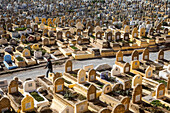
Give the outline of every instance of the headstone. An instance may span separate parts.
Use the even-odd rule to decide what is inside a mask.
[[[67,60],[65,64],[65,71],[66,73],[71,72],[72,72],[72,61],[71,60]]]
[[[62,92],[64,89],[64,79],[60,77],[58,78],[54,81],[54,93]]]
[[[132,95],[132,103],[140,103],[142,98],[142,85],[141,84],[137,84],[133,90]]]
[[[140,30],[140,34],[141,38],[143,36],[145,36],[145,28],[142,27]]]
[[[26,112],[34,110],[34,101],[33,97],[32,97],[28,95],[27,95],[22,99],[21,104],[21,108],[22,112]]]
[[[25,49],[24,49],[22,53],[23,57],[26,57],[27,58],[31,56],[30,51],[31,50]]]
[[[86,71],[82,69],[81,68],[78,72],[77,81],[79,84],[85,83],[86,81]]]
[[[139,60],[139,54],[137,50],[134,50],[132,53],[131,58],[132,56],[132,61],[137,60]]]
[[[129,33],[124,33],[124,39],[125,41],[129,41]]]
[[[127,24],[124,29],[125,34],[126,33],[130,33],[130,28]]]
[[[123,73],[127,73],[130,72],[130,64],[129,63],[125,63],[123,67]]]
[[[8,92],[9,94],[13,93],[17,93],[18,91],[18,78],[16,78],[10,82],[8,86]]]
[[[145,61],[149,60],[149,51],[146,47],[146,49],[144,49],[142,56],[142,60],[147,60]]]
[[[116,61],[119,62],[123,61],[123,55],[122,51],[118,51],[116,54]]]
[[[119,75],[121,72],[120,68],[116,65],[114,65],[111,71],[111,76]]]
[[[138,31],[136,27],[132,30],[132,38],[134,38],[138,37]]]
[[[44,38],[42,41],[42,45],[44,46],[48,46],[50,43],[48,38]]]
[[[164,97],[165,93],[165,85],[162,83],[160,83],[156,88],[156,99],[160,99],[160,98]]]
[[[88,81],[91,82],[96,80],[96,71],[94,69],[90,69],[92,70],[89,70],[88,75]]]
[[[10,110],[11,106],[10,101],[7,97],[3,97],[1,98],[0,99],[0,112],[3,113],[8,110]]]
[[[60,40],[61,40],[63,35],[62,31],[58,31],[57,34],[57,39]]]
[[[91,84],[88,89],[87,92],[87,99],[88,101],[92,101],[96,99],[96,87],[92,84]]]
[[[23,84],[23,88],[25,92],[32,92],[36,90],[36,84],[34,80],[27,80],[29,81],[25,81]]]
[[[115,31],[115,41],[121,40],[121,34],[118,30],[116,33]]]

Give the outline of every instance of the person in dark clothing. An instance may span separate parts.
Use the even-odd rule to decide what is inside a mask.
[[[46,67],[45,66],[45,70],[47,67],[48,69],[46,73],[46,77],[48,78],[48,76],[49,72],[53,72],[52,62],[51,61],[49,57],[48,60]]]

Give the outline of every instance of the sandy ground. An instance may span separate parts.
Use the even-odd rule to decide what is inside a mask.
[[[24,80],[29,77],[29,78],[33,78],[33,79],[37,77],[39,75],[45,75],[47,70],[42,67],[40,68],[38,68],[25,71],[17,72],[10,74],[8,74],[0,75],[0,80],[7,79],[8,81],[12,79],[12,78],[16,76],[20,78],[18,79]],[[73,69],[79,68],[83,68],[83,65],[86,65],[93,64],[95,68],[98,64],[106,63],[112,66],[113,64],[114,66],[115,58],[103,58],[101,59],[97,59],[81,60],[73,60]],[[54,72],[62,72],[63,74],[64,70],[64,65],[56,65],[58,66],[54,66]],[[150,53],[150,59],[152,60],[156,60],[157,58],[157,52],[155,53]],[[170,60],[170,51],[166,51],[165,54],[165,59],[166,59]],[[129,62],[131,61],[131,56],[124,56],[124,61]],[[142,55],[141,54],[139,58],[140,60],[142,59]]]

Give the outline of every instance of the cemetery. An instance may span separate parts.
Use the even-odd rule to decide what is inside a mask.
[[[170,111],[170,20],[170,1],[168,0],[109,0],[0,0],[0,113],[169,113]]]

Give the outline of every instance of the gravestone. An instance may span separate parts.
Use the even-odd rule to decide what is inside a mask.
[[[44,18],[42,18],[41,22],[44,24],[46,24],[46,19]]]
[[[78,37],[76,43],[77,41],[77,44],[81,45],[82,44],[82,40],[81,37]]]
[[[38,59],[40,59],[44,56],[42,56],[42,51],[34,51],[34,57]]]
[[[145,36],[145,28],[143,26],[140,30],[140,34],[141,38],[143,36]]]
[[[77,35],[81,35],[81,30],[79,29],[77,29]]]
[[[147,78],[151,78],[153,73],[153,71],[151,67],[149,65],[145,71],[145,77]]]
[[[134,38],[138,37],[138,31],[136,27],[132,30],[132,38]]]
[[[30,42],[34,42],[35,40],[35,36],[33,35],[31,35],[27,37],[27,41]]]
[[[125,63],[123,67],[123,73],[127,73],[130,72],[130,64],[129,63]]]
[[[134,50],[132,53],[131,57],[132,59],[131,58],[132,61],[137,60],[139,60],[139,54],[137,50]]]
[[[33,44],[32,47],[33,50],[39,50],[40,49],[39,44]]]
[[[134,88],[132,94],[132,103],[140,103],[142,98],[142,85],[141,84],[137,84]]]
[[[43,36],[48,36],[48,29],[44,29],[43,32]]]
[[[30,51],[31,50],[25,49],[24,49],[22,53],[23,57],[29,58],[31,56]]]
[[[103,86],[102,91],[105,95],[106,94],[112,91],[111,85],[109,84],[107,84]]]
[[[65,36],[65,37],[70,38],[71,36],[71,32],[70,31],[66,31]]]
[[[105,33],[105,36],[106,40],[112,41],[112,32],[111,31],[107,33]]]
[[[62,31],[58,31],[57,34],[57,39],[60,40],[62,39],[63,33]]]
[[[35,23],[39,23],[39,18],[37,17],[35,17]]]
[[[25,81],[23,84],[23,86],[24,92],[32,92],[36,90],[36,84],[34,80],[27,80],[29,81]]]
[[[10,82],[8,86],[8,92],[9,94],[13,93],[17,93],[18,91],[18,78],[13,79],[15,80],[10,81]]]
[[[134,87],[138,84],[141,84],[142,86],[142,76],[140,75],[135,75],[132,79],[132,88],[136,88]]]
[[[115,31],[115,41],[121,40],[121,34],[118,30],[116,33]]]
[[[142,54],[142,60],[147,60],[145,61],[149,60],[149,51],[146,47],[146,50],[145,48]]]
[[[33,32],[38,32],[38,25],[33,25]]]
[[[168,32],[168,28],[165,28],[164,30],[164,34],[168,34],[169,30]]]
[[[122,38],[126,41],[129,41],[129,33],[124,33],[124,38]]]
[[[67,73],[72,72],[72,61],[71,60],[67,60],[65,64],[65,72]]]
[[[154,32],[154,29],[151,27],[149,30],[148,34],[152,36]]]
[[[119,75],[121,72],[119,71],[121,71],[119,67],[117,65],[113,65],[113,67],[111,71],[111,76]]]
[[[163,60],[164,58],[164,51],[161,49],[158,53],[158,60]]]
[[[160,83],[156,88],[156,99],[160,99],[160,98],[164,97],[165,93],[165,85],[162,83]]]
[[[102,35],[103,34],[99,31],[98,30],[95,37],[97,37],[94,39],[101,39]]]
[[[9,24],[8,23],[6,27],[8,31],[12,31],[12,24],[10,23]]]
[[[121,99],[121,103],[125,106],[125,111],[129,111],[130,98],[127,96],[126,96]]]
[[[123,55],[122,51],[119,50],[116,54],[116,61],[119,62],[123,61]]]
[[[89,70],[88,75],[88,81],[91,82],[96,80],[96,71],[94,69],[90,69],[92,70]]]
[[[42,41],[42,45],[45,46],[49,46],[50,43],[48,38],[44,38]]]
[[[22,43],[26,42],[26,36],[22,35],[21,37],[21,41]]]
[[[5,111],[10,110],[11,106],[10,101],[7,97],[4,97],[0,98],[0,111],[1,113],[5,113]]]
[[[33,97],[32,97],[28,95],[27,95],[22,99],[21,104],[21,108],[22,112],[26,112],[34,110],[34,101]]]
[[[92,84],[91,84],[88,89],[87,92],[87,99],[88,101],[92,101],[96,99],[96,87]]]
[[[86,81],[86,71],[82,69],[79,70],[77,76],[78,74],[77,78],[77,82],[80,84],[87,82]]]
[[[60,77],[58,78],[54,81],[54,93],[62,92],[64,89],[64,79]]]

